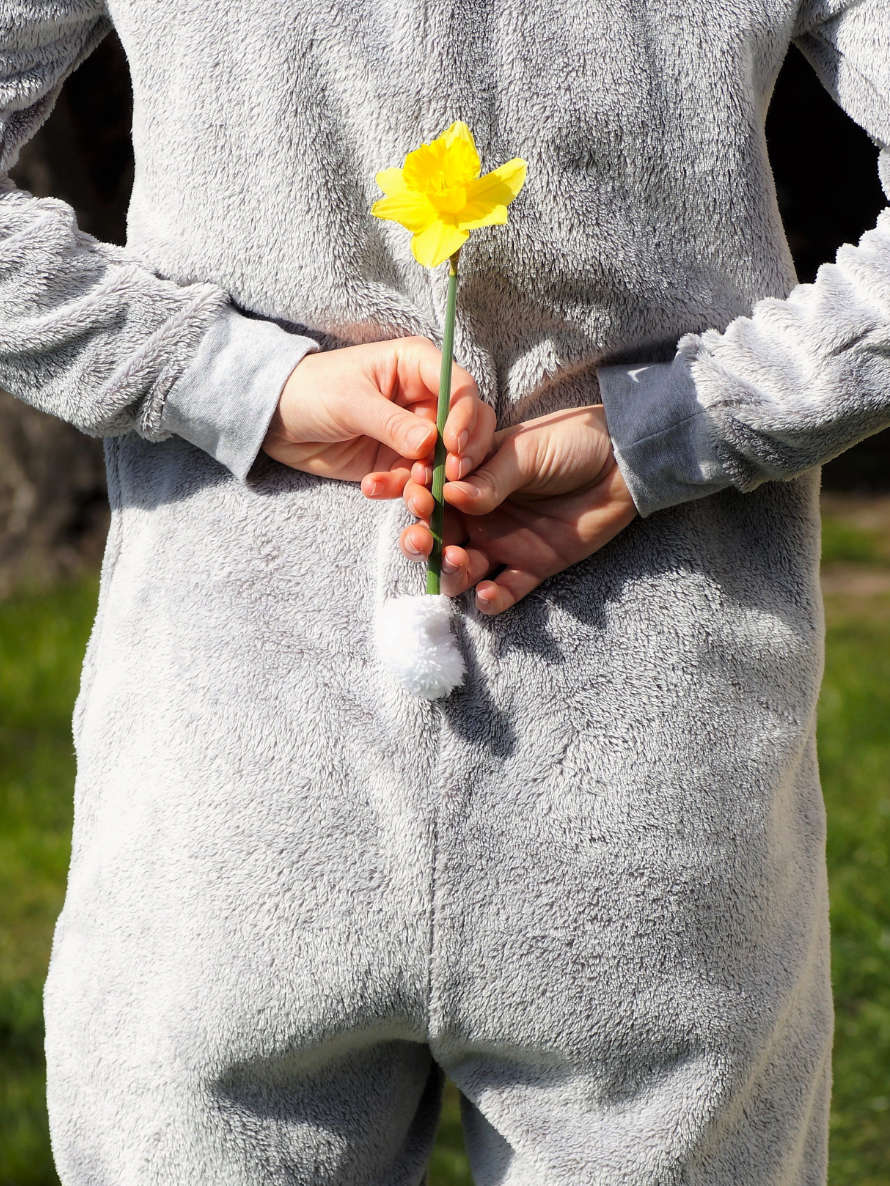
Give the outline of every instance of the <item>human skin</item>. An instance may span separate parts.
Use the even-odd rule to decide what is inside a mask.
[[[557,411],[495,432],[495,412],[480,399],[475,380],[465,369],[453,363],[450,408],[443,435],[447,449],[444,495],[447,506],[441,587],[444,594],[455,597],[474,586],[478,610],[493,615],[510,608],[546,579],[597,551],[636,516],[636,509],[615,460],[601,404]],[[262,447],[267,454],[290,467],[328,478],[360,482],[363,493],[374,500],[402,497],[418,521],[403,530],[398,543],[407,558],[425,563],[434,542],[428,526],[434,503],[430,490],[441,351],[428,338],[412,336],[307,354],[289,375]]]
[[[371,472],[378,474],[390,497],[398,497],[408,481],[413,460],[431,458],[436,439],[435,424],[442,352],[426,337],[411,336],[309,354],[290,372],[267,430],[261,449],[274,459],[293,468],[327,478],[359,482]],[[452,472],[469,472],[492,448],[495,419],[493,410],[481,401],[475,379],[463,368],[453,363],[450,408],[443,433]]]
[[[638,513],[616,462],[601,403],[560,411],[523,422],[495,433],[492,451],[477,468],[455,456],[447,457],[444,496],[447,505],[442,591],[453,597],[475,585],[477,609],[492,616],[513,606],[546,579],[594,553],[627,526]],[[433,506],[429,464],[420,459],[403,482],[401,473],[368,475],[361,484],[367,497],[403,497],[409,509],[420,521],[403,529],[398,543],[406,557],[425,562],[433,544],[428,522]],[[503,566],[490,580],[488,573]]]

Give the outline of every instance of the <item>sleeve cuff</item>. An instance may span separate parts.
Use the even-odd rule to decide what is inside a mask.
[[[179,436],[210,454],[243,482],[258,455],[287,378],[306,353],[321,350],[317,340],[285,330],[274,321],[249,318],[230,305],[223,308],[204,334],[194,355],[168,391],[162,415],[162,428]]]
[[[732,484],[716,457],[710,437],[706,415],[696,396],[695,384],[686,359],[680,353],[672,362],[635,366],[601,366],[597,371],[601,398],[616,461],[640,515],[645,517],[660,509],[705,496]]]

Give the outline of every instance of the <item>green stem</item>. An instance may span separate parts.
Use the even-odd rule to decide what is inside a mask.
[[[447,450],[442,436],[450,405],[454,328],[457,285],[459,247],[449,258],[449,276],[437,410],[437,425],[438,435],[435,449],[431,492],[435,502],[429,526],[433,537],[433,546],[428,562],[426,590],[427,594],[439,594],[443,544],[444,504],[443,491],[445,479],[444,469]]]

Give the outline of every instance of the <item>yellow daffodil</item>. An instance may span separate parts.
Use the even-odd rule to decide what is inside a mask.
[[[488,225],[503,224],[507,222],[507,206],[517,195],[525,182],[526,162],[519,156],[480,177],[481,164],[471,131],[463,121],[457,120],[437,138],[408,153],[401,168],[387,168],[375,174],[377,183],[386,195],[372,204],[371,213],[379,218],[396,221],[413,233],[411,244],[413,256],[423,267],[436,267],[456,252],[468,237],[471,230]]]
[[[517,195],[525,182],[526,160],[516,157],[480,178],[480,160],[470,128],[458,119],[440,136],[407,154],[402,168],[388,168],[376,173],[376,181],[386,196],[373,203],[371,213],[380,218],[396,221],[413,233],[411,243],[413,256],[422,265],[433,269],[448,258],[450,264],[442,344],[442,355],[436,421],[438,434],[433,461],[431,488],[434,504],[429,523],[434,542],[427,564],[427,594],[440,594],[444,514],[444,471],[446,452],[442,435],[449,409],[458,275],[458,254],[472,229],[507,222],[507,206]]]

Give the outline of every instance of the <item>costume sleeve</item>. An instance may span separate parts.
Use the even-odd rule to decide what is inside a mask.
[[[768,480],[787,479],[834,457],[862,439],[890,425],[890,205],[856,245],[842,244],[833,263],[822,264],[813,283],[797,284],[786,299],[762,298],[749,315],[736,317],[722,332],[712,329],[681,336],[673,361],[643,366],[603,366],[597,371],[607,423],[619,466],[642,516],[731,486],[746,493]],[[835,100],[866,130],[877,147],[880,182],[890,201],[890,0],[825,0],[802,6],[793,38]]]
[[[287,376],[308,351],[321,349],[317,341],[239,311],[223,288],[211,282],[180,284],[159,275],[123,248],[99,240],[79,228],[73,207],[54,197],[39,198],[17,187],[8,175],[21,150],[50,114],[65,78],[91,53],[113,26],[102,0],[0,0],[0,387],[34,407],[64,419],[90,436],[113,436],[133,430],[150,441],[161,441],[175,434],[202,448],[243,481],[257,455]]]

